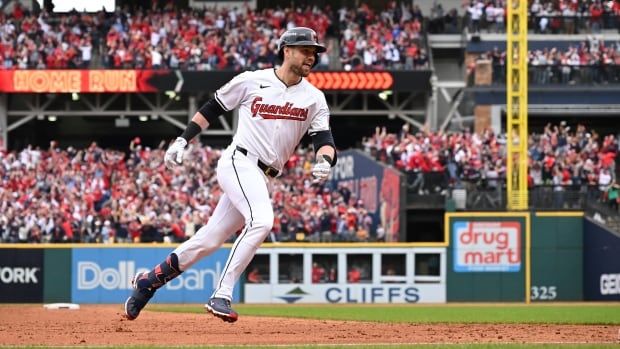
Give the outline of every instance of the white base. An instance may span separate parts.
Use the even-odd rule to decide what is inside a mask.
[[[79,304],[67,303],[52,303],[50,304],[44,304],[43,307],[49,310],[55,310],[64,309],[73,310],[77,310],[81,309]]]

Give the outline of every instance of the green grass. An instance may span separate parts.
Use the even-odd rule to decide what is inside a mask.
[[[510,323],[581,324],[604,324],[615,325],[620,324],[620,303],[606,303],[604,304],[517,304],[425,305],[300,305],[255,305],[239,304],[234,307],[240,315],[284,317],[360,321],[423,323]],[[166,312],[199,313],[204,312],[203,307],[199,305],[151,305],[149,310]]]

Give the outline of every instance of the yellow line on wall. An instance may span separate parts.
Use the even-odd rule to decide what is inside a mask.
[[[578,211],[551,211],[547,212],[537,212],[534,214],[538,217],[582,217],[584,216],[584,212]]]
[[[446,212],[445,215],[450,218],[453,217],[525,217],[527,214],[529,217],[529,212],[525,211],[523,212]]]
[[[263,243],[260,247],[269,248],[400,248],[415,247],[419,248],[428,247],[447,247],[448,242],[392,243],[380,243],[382,242],[368,243],[353,242],[351,243],[344,242],[338,243],[310,243],[296,242],[294,243]],[[0,245],[0,249],[60,249],[83,248],[162,248],[173,249],[180,244],[166,243],[153,244],[149,243],[122,243],[108,244],[86,243],[44,243],[40,244],[20,243],[4,243]],[[232,248],[232,244],[226,242],[222,247]]]
[[[526,273],[525,278],[526,287],[525,292],[525,300],[526,304],[530,304],[531,298],[531,244],[530,215],[529,213],[525,216],[526,234],[526,264],[525,268]]]

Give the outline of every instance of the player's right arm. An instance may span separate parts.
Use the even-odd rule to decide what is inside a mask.
[[[164,159],[165,165],[169,168],[173,168],[181,164],[185,148],[190,141],[210,125],[208,120],[218,117],[225,112],[236,108],[245,96],[247,77],[247,73],[243,73],[238,75],[225,85],[216,91],[213,97],[206,102],[194,115],[183,133],[171,144],[166,152]]]

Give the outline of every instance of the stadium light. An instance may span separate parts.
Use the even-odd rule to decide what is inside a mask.
[[[57,121],[57,116],[55,115],[49,115],[47,119],[49,120],[47,121],[53,122]]]
[[[147,115],[141,115],[140,114],[139,119],[141,122],[145,122],[149,120],[147,119],[149,119]]]
[[[80,98],[79,94],[74,92],[71,95],[72,101],[78,101]]]

